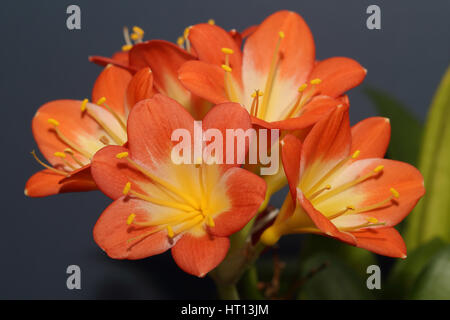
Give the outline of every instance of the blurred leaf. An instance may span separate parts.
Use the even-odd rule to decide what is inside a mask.
[[[432,300],[443,299],[450,299],[450,246],[447,246],[440,250],[431,260],[419,275],[412,291],[410,298],[413,299],[423,299]]]
[[[388,281],[387,294],[390,298],[397,299],[405,298],[410,292],[416,280],[420,273],[434,255],[445,246],[444,242],[439,239],[434,239],[426,243],[417,248],[408,255],[407,259],[403,260],[399,259],[396,263],[389,276]]]
[[[367,86],[364,90],[374,104],[380,116],[389,118],[391,122],[391,138],[388,151],[389,157],[393,159],[407,162],[412,164],[416,164],[419,148],[419,142],[421,138],[422,130],[422,126],[419,120],[400,102],[390,95],[382,91],[368,87]]]
[[[374,298],[366,286],[366,280],[359,277],[353,270],[334,255],[326,253],[319,253],[304,261],[301,268],[301,278],[302,283],[298,299],[324,299],[326,300],[337,299],[341,300],[366,299]]]
[[[302,251],[302,258],[305,259],[314,254],[321,252],[332,253],[340,258],[343,262],[352,267],[354,272],[363,277],[366,277],[366,270],[369,265],[372,265],[377,263],[375,255],[369,251],[360,248],[354,247],[331,238],[314,235],[310,235],[306,240],[305,246]]]
[[[409,248],[414,248],[421,244],[436,237],[441,237],[445,242],[450,242],[450,199],[449,195],[450,185],[450,94],[450,67],[444,76],[438,89],[433,99],[428,115],[425,127],[421,148],[419,160],[419,169],[424,176],[426,192],[425,197],[418,203],[411,216],[407,221],[406,238],[406,242]]]

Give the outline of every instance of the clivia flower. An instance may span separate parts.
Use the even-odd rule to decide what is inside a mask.
[[[111,257],[117,259],[140,259],[164,252],[171,248],[173,258],[180,268],[188,273],[201,277],[217,266],[226,256],[229,246],[228,236],[240,230],[253,218],[265,196],[265,182],[258,176],[241,168],[236,164],[208,164],[200,159],[192,160],[192,164],[177,164],[172,161],[172,149],[179,141],[172,141],[172,133],[177,129],[184,128],[194,137],[194,118],[177,102],[161,94],[156,94],[153,98],[139,102],[132,110],[128,119],[128,146],[108,146],[97,152],[93,159],[91,171],[96,183],[102,192],[115,200],[102,214],[94,229],[94,240]],[[210,128],[218,129],[225,136],[226,129],[241,129],[246,130],[251,127],[251,121],[247,112],[239,104],[227,103],[213,107],[204,118],[202,124],[205,131]]]
[[[199,24],[189,28],[188,39],[199,60],[186,62],[179,71],[179,79],[191,92],[213,103],[240,102],[252,116],[253,123],[269,128],[290,129],[299,129],[312,125],[329,110],[347,101],[346,97],[340,97],[343,93],[361,83],[366,74],[366,70],[354,60],[342,57],[336,57],[317,62],[315,58],[315,47],[313,37],[306,23],[298,14],[288,11],[279,11],[266,18],[249,36],[245,42],[243,50],[226,31],[215,25]]]
[[[129,72],[121,68],[109,65],[101,73],[95,82],[92,94],[92,104],[86,99],[82,101],[74,100],[58,100],[52,101],[40,107],[32,121],[32,130],[40,151],[50,164],[49,165],[40,160],[34,152],[32,154],[45,169],[36,173],[27,181],[24,193],[31,197],[41,197],[66,192],[94,190],[96,186],[90,174],[90,161],[94,154],[105,145],[123,145],[127,142],[126,121],[130,108],[137,102],[143,99],[151,97],[154,93],[152,87],[152,74],[148,68],[141,71],[133,77]]]
[[[359,123],[350,129],[347,107],[339,107],[328,117],[318,122],[313,128],[302,144],[295,136],[287,135],[283,140],[282,157],[291,192],[288,196],[275,221],[261,236],[261,241],[268,245],[274,245],[283,234],[302,233],[312,233],[326,235],[358,247],[366,249],[382,255],[406,258],[406,248],[401,235],[394,229],[395,225],[405,218],[424,194],[423,177],[417,169],[406,163],[382,158],[386,151],[390,136],[390,122],[384,118],[369,118]]]

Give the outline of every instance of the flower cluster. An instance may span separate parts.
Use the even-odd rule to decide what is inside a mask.
[[[335,57],[317,61],[312,33],[301,16],[291,11],[278,11],[259,24],[241,32],[224,30],[212,21],[188,27],[175,44],[161,40],[143,41],[144,31],[135,26],[131,34],[125,29],[125,46],[110,58],[94,56],[89,60],[104,67],[94,85],[91,100],[56,100],[40,106],[32,122],[32,130],[40,151],[48,164],[32,153],[36,160],[45,168],[32,176],[26,184],[25,194],[33,198],[63,193],[98,189],[114,201],[101,215],[93,231],[96,243],[111,257],[117,259],[140,259],[171,250],[175,262],[187,273],[202,277],[220,264],[231,250],[229,236],[239,233],[247,250],[232,250],[245,255],[258,245],[272,246],[284,235],[295,233],[322,234],[377,253],[393,257],[407,257],[403,239],[394,228],[412,209],[424,193],[423,179],[418,170],[408,164],[383,158],[390,139],[389,119],[376,117],[367,119],[350,128],[349,119],[349,100],[345,93],[362,82],[367,72],[357,61],[343,57]],[[194,156],[191,163],[173,163],[173,150],[178,142],[173,140],[173,132],[181,128],[194,135],[195,120],[202,120],[202,128],[225,134],[230,128],[246,131],[255,127],[279,131],[279,138],[267,144],[270,149],[281,148],[281,167],[275,174],[264,176],[256,169],[265,165],[262,160],[252,166],[241,162],[207,161]],[[290,190],[281,209],[274,214],[266,208],[271,196],[287,184]],[[264,139],[258,136],[244,143],[246,151]],[[236,150],[240,142],[237,138],[225,141]]]

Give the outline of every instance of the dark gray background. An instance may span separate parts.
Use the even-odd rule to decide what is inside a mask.
[[[416,114],[423,119],[433,93],[449,61],[450,1],[363,1],[359,0],[333,1],[230,0],[164,1],[30,1],[3,1],[0,16],[1,62],[1,131],[2,169],[1,173],[2,225],[0,244],[0,298],[61,298],[65,299],[112,298],[214,298],[214,287],[209,279],[199,280],[180,271],[173,262],[169,253],[140,261],[115,261],[107,258],[92,240],[92,227],[109,200],[98,192],[61,195],[42,199],[30,199],[23,195],[24,184],[31,174],[41,169],[28,153],[36,147],[30,128],[31,119],[40,105],[53,99],[90,97],[90,89],[101,68],[88,63],[87,56],[94,54],[109,55],[120,48],[123,42],[121,34],[122,26],[142,26],[146,32],[145,39],[160,38],[175,41],[186,26],[213,18],[223,27],[240,29],[259,22],[271,12],[281,9],[290,9],[299,12],[306,20],[315,35],[318,59],[342,55],[356,59],[369,70],[365,83],[389,91],[405,103]],[[352,122],[375,114],[370,103],[358,87],[350,93]],[[79,4],[82,12],[82,31],[69,31],[66,27],[66,7],[70,4]],[[366,28],[366,7],[371,4],[378,4],[382,11],[382,30],[371,31]],[[82,268],[82,290],[66,290],[66,266],[76,264]],[[295,238],[284,244],[295,246]]]

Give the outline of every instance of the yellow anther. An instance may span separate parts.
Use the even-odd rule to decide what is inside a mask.
[[[136,216],[137,215],[133,213],[129,215],[126,222],[128,224],[126,225],[131,225],[133,222]]]
[[[222,65],[221,67],[223,67],[221,68],[227,72],[232,72],[232,68],[230,66],[226,65]]]
[[[321,83],[322,81],[323,80],[317,78],[312,80],[309,82],[313,85],[317,85]]]
[[[72,149],[68,148],[64,149],[64,152],[68,154],[73,155],[74,153]]]
[[[213,19],[209,19],[208,22],[208,24],[213,25],[215,25],[215,20]]]
[[[178,36],[177,43],[180,47],[181,46],[183,45],[185,40],[184,39],[181,35],[179,38]]]
[[[66,154],[62,152],[56,152],[55,151],[54,156],[62,158],[66,158]]]
[[[123,190],[123,195],[127,195],[129,192],[131,188],[131,182],[127,182],[124,187]]]
[[[82,102],[81,106],[81,110],[83,113],[86,109],[86,106],[89,101],[88,99],[84,99]]]
[[[234,52],[235,51],[229,48],[225,48],[225,47],[220,50],[225,54],[233,54]]]
[[[97,105],[101,105],[105,103],[106,102],[106,98],[105,97],[101,97],[97,102]]]
[[[324,188],[327,190],[331,189],[331,185],[327,184]]]
[[[135,41],[141,38],[141,36],[136,33],[132,33],[130,36],[132,40],[136,40]]]
[[[207,225],[210,227],[214,227],[215,225],[214,219],[210,216],[208,216]]]
[[[123,45],[121,49],[123,50],[121,51],[128,51],[132,49],[133,45],[129,44],[127,45]]]
[[[346,208],[349,210],[355,210],[355,206],[351,205],[348,205]]]
[[[303,84],[298,88],[298,92],[300,92],[300,93],[304,91],[307,87],[307,86],[306,82],[305,84]]]
[[[200,157],[197,157],[195,161],[195,165],[199,165],[202,164],[203,160],[202,157],[198,156]]]
[[[263,92],[258,90],[254,92],[251,94],[252,99],[253,98],[257,97],[256,96],[256,94],[257,92],[259,97],[263,96]]]
[[[122,152],[117,154],[116,153],[116,158],[118,159],[122,159],[128,157],[128,152]]]
[[[352,158],[352,159],[356,159],[360,154],[360,150],[357,150],[353,153]]]
[[[383,170],[384,168],[384,166],[382,165],[380,165],[376,167],[373,171],[376,173],[377,173]]]
[[[368,217],[367,220],[369,223],[374,224],[378,223],[379,220],[377,218],[373,217]]]
[[[189,33],[191,26],[187,27],[186,27],[183,33],[184,40],[185,39],[187,39],[189,35]]]
[[[137,26],[133,26],[133,28],[132,29],[135,34],[137,34],[142,37],[144,34],[144,30],[141,28]]]
[[[400,194],[399,193],[396,189],[392,188],[390,188],[390,192],[392,193],[395,198],[399,198]]]
[[[167,231],[168,237],[173,238],[175,235],[173,230],[171,226],[169,224],[167,227]]]
[[[283,31],[279,31],[279,33],[278,33],[280,38],[282,39],[286,36],[285,35]]]
[[[55,127],[59,126],[59,122],[56,120],[52,118],[51,118],[47,120],[49,124],[51,124],[55,126]]]

